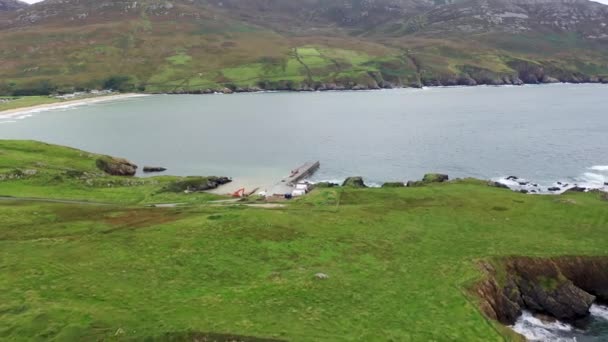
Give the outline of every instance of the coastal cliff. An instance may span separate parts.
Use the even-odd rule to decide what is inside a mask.
[[[608,302],[608,257],[561,257],[544,259],[525,257],[511,257],[494,263],[484,262],[480,265],[486,276],[484,280],[477,284],[474,289],[474,293],[480,298],[480,308],[487,317],[507,325],[512,325],[524,310],[546,315],[560,320],[571,321],[583,318],[589,315],[589,309],[594,302]]]

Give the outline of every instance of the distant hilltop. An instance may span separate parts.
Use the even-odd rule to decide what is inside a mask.
[[[546,83],[559,82],[608,82],[608,6],[585,0],[224,0],[145,0],[141,1],[49,0],[29,6],[16,0],[0,0],[0,39],[3,45],[0,72],[0,94],[39,94],[111,87],[132,91],[161,92],[184,92],[243,91],[264,89],[285,90],[365,89],[410,86]]]
[[[27,7],[28,5],[27,3],[17,0],[0,0],[0,11],[13,11],[18,9]]]

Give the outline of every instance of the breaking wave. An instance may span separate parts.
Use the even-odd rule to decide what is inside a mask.
[[[608,321],[608,307],[600,305],[595,305],[595,304],[591,306],[590,311],[591,315],[595,317],[600,318],[606,321]]]
[[[522,335],[529,341],[537,341],[541,342],[548,341],[570,342],[577,341],[573,338],[563,337],[562,335],[566,332],[571,332],[575,329],[570,325],[558,321],[552,322],[545,322],[535,317],[530,312],[524,311],[523,313],[512,327],[513,330]]]
[[[600,190],[608,192],[608,165],[597,165],[588,168],[578,176],[565,179],[559,181],[540,183],[535,183],[522,178],[512,176],[508,177],[502,177],[491,179],[504,185],[515,191],[522,191],[534,194],[560,194],[568,190],[576,187],[585,189],[585,191],[596,190]]]
[[[587,331],[576,328],[569,324],[558,321],[544,321],[536,317],[530,312],[524,311],[511,328],[516,332],[524,336],[528,341],[539,342],[566,342],[589,341],[603,341],[608,340],[608,337],[602,334],[604,328],[598,333],[598,328],[591,325],[593,331]],[[600,305],[593,304],[590,309],[592,319],[598,321],[602,324],[608,323],[608,307]]]

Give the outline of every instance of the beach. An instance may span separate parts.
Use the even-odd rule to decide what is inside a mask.
[[[86,105],[132,98],[147,96],[146,94],[130,93],[120,94],[105,95],[71,100],[67,100],[59,102],[25,107],[0,111],[0,118],[4,119],[13,117],[17,117],[27,113],[37,112],[57,109],[68,108],[78,106]]]

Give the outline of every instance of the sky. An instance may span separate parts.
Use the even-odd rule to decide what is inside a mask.
[[[28,3],[34,3],[42,1],[43,0],[22,0]],[[608,4],[608,0],[596,0],[594,1],[602,3],[604,4]]]
[[[43,0],[21,0],[31,4],[32,3],[34,3],[42,1]],[[608,0],[595,0],[593,1],[599,2],[605,4],[607,4],[608,6]]]

